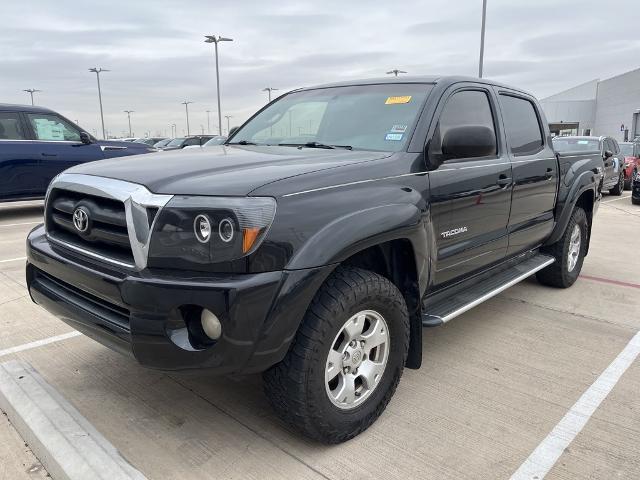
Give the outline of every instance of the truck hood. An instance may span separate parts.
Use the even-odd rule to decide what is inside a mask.
[[[115,160],[111,159],[79,165],[67,170],[68,173],[86,174],[116,179],[144,185],[153,193],[183,195],[216,195],[243,196],[260,187],[279,180],[312,172],[388,157],[391,152],[352,151],[340,149],[321,149],[269,146],[228,146],[224,145],[202,149],[195,149],[161,152]]]

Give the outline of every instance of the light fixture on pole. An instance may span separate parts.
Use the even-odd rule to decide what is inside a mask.
[[[479,78],[483,78],[483,66],[484,48],[485,36],[486,14],[487,0],[483,0],[482,14],[481,31],[480,47],[479,62],[479,75],[478,73]]]
[[[100,72],[107,72],[111,70],[103,69],[98,67],[94,67],[89,69],[90,72],[96,73],[99,99],[100,112],[103,137],[103,139],[106,139],[106,133],[104,123],[104,119],[102,101],[101,95],[100,76]]]
[[[267,87],[262,90],[268,92],[268,101],[271,102],[271,95],[272,91],[276,91],[280,89],[277,88],[269,87]]]
[[[22,91],[29,93],[31,98],[31,103],[33,107],[34,104],[34,98],[33,94],[36,92],[41,92],[41,90],[35,89],[25,89]]]
[[[218,42],[230,42],[234,39],[213,35],[205,35],[205,43],[214,43],[215,47],[216,78],[217,92],[218,115],[219,125],[219,134],[222,135],[222,116],[221,111],[220,88],[219,72],[218,51]]]
[[[227,135],[229,135],[230,127],[230,118],[232,118],[232,115],[225,115],[225,117],[227,121]]]
[[[184,105],[185,105],[186,117],[187,135],[187,136],[190,135],[189,119],[188,104],[194,103],[190,101],[185,101],[181,103]]]
[[[399,74],[403,74],[408,72],[397,69],[393,69],[385,73],[388,74],[393,74],[397,77]]]
[[[133,137],[132,132],[131,123],[130,114],[135,112],[130,110],[126,110],[123,112],[127,113],[128,118],[129,132],[129,137]]]

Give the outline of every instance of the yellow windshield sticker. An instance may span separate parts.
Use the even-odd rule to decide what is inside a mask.
[[[390,104],[404,104],[409,103],[412,97],[413,96],[391,96],[386,99],[385,104],[389,105]]]

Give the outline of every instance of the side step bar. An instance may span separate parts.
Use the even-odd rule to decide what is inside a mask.
[[[555,258],[542,254],[537,255],[511,267],[464,290],[427,307],[428,311],[422,314],[422,324],[426,327],[432,327],[439,326],[460,315],[483,302],[491,298],[554,262]]]

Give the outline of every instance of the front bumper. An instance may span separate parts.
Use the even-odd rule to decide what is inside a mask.
[[[146,271],[138,273],[115,270],[109,266],[95,263],[61,247],[49,243],[42,226],[31,231],[27,240],[27,264],[26,275],[29,292],[34,301],[82,333],[117,351],[132,356],[144,366],[165,370],[205,369],[216,374],[253,372],[265,370],[282,359],[316,290],[331,270],[327,267],[305,270],[241,274],[162,273]],[[223,335],[216,343],[204,349],[195,348],[189,340],[180,315],[180,306],[204,307],[214,312],[221,319]]]

